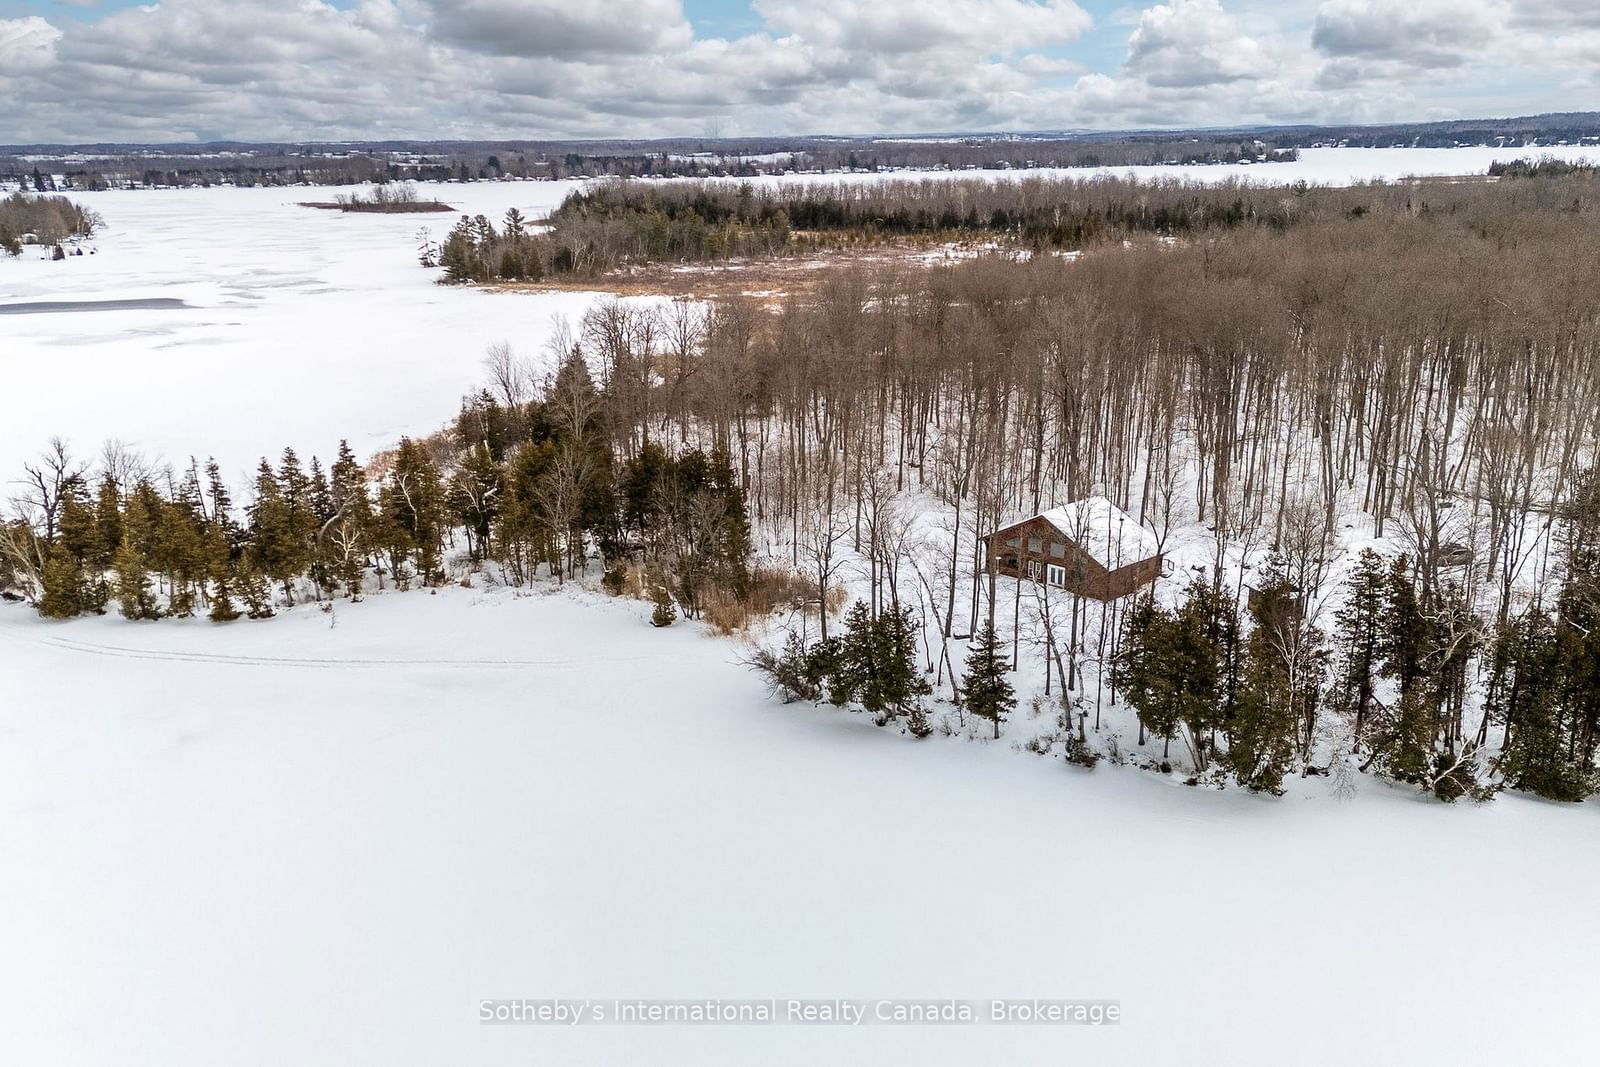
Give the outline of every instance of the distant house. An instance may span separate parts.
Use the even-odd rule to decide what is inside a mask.
[[[1117,600],[1154,581],[1161,574],[1162,560],[1155,536],[1107,498],[1098,496],[1063,505],[1000,529],[984,538],[988,561],[1000,575],[1034,580],[1102,601]]]

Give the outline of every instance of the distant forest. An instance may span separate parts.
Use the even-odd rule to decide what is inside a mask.
[[[972,169],[1268,162],[1295,158],[1297,149],[1323,145],[1363,147],[1445,147],[1480,144],[1526,148],[1600,142],[1600,113],[1571,113],[1512,118],[1363,126],[1246,127],[1198,131],[987,133],[943,136],[688,138],[649,140],[544,141],[355,142],[335,144],[257,144],[226,142],[202,145],[34,145],[0,149],[0,185],[23,186],[42,192],[123,187],[238,185],[340,185],[405,180],[454,181],[590,177],[751,177],[790,170],[820,172],[895,169]]]
[[[463,182],[506,179],[558,179],[582,177],[750,177],[793,170],[819,173],[892,169],[991,169],[1291,161],[1295,150],[1269,147],[1253,138],[1173,137],[1090,140],[968,138],[927,140],[793,140],[768,143],[719,141],[551,144],[429,145],[406,149],[265,146],[192,154],[170,151],[11,156],[0,153],[0,182],[43,192],[141,187],[344,185],[414,180]]]
[[[904,239],[995,242],[1000,248],[1029,253],[1076,251],[1135,238],[1188,238],[1240,229],[1278,232],[1337,221],[1382,226],[1397,218],[1420,218],[1445,231],[1465,231],[1508,209],[1547,216],[1594,193],[1593,171],[1569,164],[1532,160],[1499,168],[1496,175],[1548,179],[1505,190],[1491,189],[1488,183],[1442,180],[1336,187],[1279,187],[1240,182],[1210,184],[1113,178],[934,179],[768,186],[722,182],[688,183],[609,182],[573,192],[540,228],[514,212],[502,220],[463,216],[439,247],[429,244],[421,251],[424,265],[443,265],[447,280],[459,282],[521,281],[566,275],[590,276],[648,263],[695,263],[790,256],[828,248],[861,247]]]

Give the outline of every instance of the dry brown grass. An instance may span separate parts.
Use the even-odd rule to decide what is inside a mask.
[[[728,635],[748,630],[752,622],[770,617],[776,612],[801,609],[816,602],[815,583],[796,573],[778,568],[758,567],[752,572],[749,593],[742,599],[725,590],[713,590],[703,598],[703,619],[721,634]]]
[[[714,263],[657,263],[629,268],[594,277],[565,276],[533,282],[496,281],[479,286],[485,290],[505,292],[601,292],[620,296],[663,295],[703,300],[720,300],[742,297],[764,298],[776,302],[786,295],[808,292],[829,274],[828,269],[850,266],[875,267],[888,265],[931,266],[929,251],[952,243],[931,238],[904,238],[864,245],[833,248],[773,259],[743,259]]]

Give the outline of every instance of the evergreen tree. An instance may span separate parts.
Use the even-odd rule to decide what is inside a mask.
[[[863,601],[855,601],[842,619],[843,631],[839,638],[827,684],[829,702],[841,707],[860,700],[869,711],[878,711],[875,698],[874,671],[876,667],[876,636],[868,608]]]
[[[150,584],[149,574],[142,559],[129,541],[125,540],[115,555],[116,593],[121,615],[131,620],[160,618],[161,612]]]
[[[42,571],[42,591],[37,606],[39,614],[48,618],[64,619],[81,614],[93,599],[85,590],[85,576],[81,564],[60,541],[50,546]]]
[[[1236,703],[1239,684],[1238,625],[1236,606],[1232,597],[1212,583],[1196,582],[1190,588],[1183,604],[1174,617],[1169,666],[1178,698],[1178,713],[1187,730],[1191,755],[1197,770],[1204,770],[1208,763],[1212,736],[1217,729],[1226,727]]]
[[[246,604],[248,617],[252,619],[263,619],[272,617],[274,613],[270,588],[267,578],[256,566],[248,555],[241,559],[236,571],[236,582],[239,594]]]
[[[1593,777],[1575,756],[1578,748],[1572,717],[1568,714],[1565,657],[1555,618],[1534,608],[1507,626],[1501,633],[1494,649],[1504,679],[1496,691],[1491,710],[1506,723],[1505,742],[1496,765],[1510,786],[1561,801],[1580,801],[1594,789]]]
[[[999,739],[1001,725],[1015,707],[1016,701],[1013,689],[1005,676],[1009,659],[1003,654],[993,627],[986,624],[972,641],[966,658],[962,686],[964,705],[975,715],[993,723],[993,737]]]
[[[1111,679],[1129,705],[1138,713],[1141,728],[1164,741],[1164,758],[1181,722],[1180,680],[1172,669],[1172,658],[1177,640],[1177,622],[1170,613],[1156,604],[1152,592],[1136,598],[1126,618],[1121,652],[1112,662]]]
[[[1353,715],[1356,745],[1361,745],[1372,707],[1381,661],[1386,609],[1387,576],[1381,557],[1369,547],[1359,554],[1356,566],[1348,581],[1346,602],[1337,614],[1334,641],[1337,650],[1341,678],[1339,697],[1344,708]]]
[[[231,622],[240,615],[233,603],[236,528],[231,517],[231,497],[215,460],[211,458],[207,465],[210,510],[203,536],[203,551],[207,579],[211,585],[209,618],[215,622]]]
[[[1315,698],[1315,685],[1308,694],[1297,683],[1266,628],[1258,626],[1247,641],[1243,684],[1235,714],[1228,727],[1228,748],[1222,760],[1240,783],[1253,791],[1280,792],[1283,777],[1292,762],[1301,701]]]
[[[466,530],[469,556],[474,562],[481,562],[489,556],[492,528],[498,517],[503,487],[502,471],[486,444],[478,444],[469,448],[451,478],[446,495],[446,504],[452,518]]]
[[[252,571],[282,585],[288,603],[293,604],[292,582],[301,572],[301,553],[295,542],[295,531],[291,509],[278,478],[266,460],[262,459],[258,465],[255,483],[255,501],[247,511],[249,519],[249,539]]]
[[[109,591],[103,575],[109,562],[103,553],[100,541],[100,531],[96,520],[97,504],[89,498],[86,482],[80,477],[71,477],[63,483],[57,521],[57,539],[75,564],[77,591],[75,597],[76,613],[88,612],[97,613],[102,612],[109,597]]]
[[[676,619],[676,612],[671,595],[665,582],[657,575],[652,578],[650,589],[651,597],[654,607],[651,617],[652,625],[659,628],[670,626]]]
[[[346,441],[341,440],[338,455],[330,471],[330,496],[334,514],[333,525],[324,541],[324,551],[330,555],[330,565],[350,598],[355,599],[359,596],[366,567],[368,547],[374,520],[365,474]]]
[[[1402,782],[1427,783],[1433,762],[1433,746],[1436,724],[1436,691],[1426,663],[1435,639],[1429,622],[1423,613],[1410,574],[1410,561],[1403,555],[1392,562],[1385,583],[1383,626],[1379,634],[1380,676],[1395,681],[1398,691],[1393,703],[1375,717],[1375,729],[1370,739],[1372,751],[1364,767],[1375,767],[1380,773]]]
[[[191,463],[191,468],[171,500],[164,500],[153,512],[155,554],[146,558],[168,576],[169,599],[168,613],[183,618],[192,614],[197,594],[203,592],[203,584],[208,574],[205,540],[205,507],[196,467]]]
[[[308,525],[310,556],[309,573],[321,597],[331,597],[337,589],[337,577],[326,545],[328,531],[336,515],[330,483],[317,457],[313,455],[309,467],[309,503],[310,521]]]
[[[94,509],[94,545],[93,564],[103,569],[112,565],[112,559],[122,542],[122,504],[121,493],[116,482],[110,475],[102,476],[98,487]]]
[[[444,532],[443,492],[437,468],[425,447],[409,438],[402,438],[395,452],[393,467],[384,491],[381,521],[384,539],[395,561],[396,579],[401,580],[402,555],[408,551],[413,554],[416,573],[425,584],[436,583],[442,576],[442,539]]]
[[[919,698],[931,693],[931,687],[918,666],[916,644],[917,627],[910,608],[882,611],[873,623],[874,668],[872,672],[870,689],[879,725],[884,725],[888,720],[920,711]]]

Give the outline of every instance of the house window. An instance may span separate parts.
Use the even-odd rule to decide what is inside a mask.
[[[1060,542],[1052,542],[1050,546],[1050,555],[1054,558],[1060,559],[1065,557],[1066,545]]]
[[[1040,578],[1042,571],[1042,564],[1036,560],[1029,560],[1027,564],[1027,572],[1029,577],[1036,580]]]
[[[1064,586],[1066,582],[1066,572],[1064,567],[1052,564],[1048,566],[1048,584],[1058,586]]]
[[[1016,548],[1020,545],[1020,537],[1012,537],[1007,539],[1005,543],[1007,547]]]
[[[1042,539],[1030,537],[1028,541],[1028,550],[1032,553],[1038,553],[1042,551]]]

